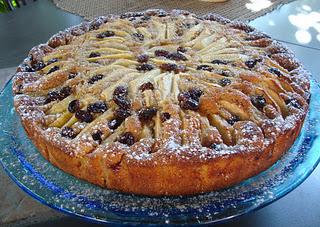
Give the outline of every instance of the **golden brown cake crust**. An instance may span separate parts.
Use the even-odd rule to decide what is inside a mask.
[[[233,22],[214,14],[199,18],[189,12],[176,10],[169,13],[159,10],[149,10],[141,13],[129,13],[119,16],[99,17],[90,22],[86,22],[55,35],[45,44],[39,45],[31,50],[27,59],[18,68],[13,84],[13,90],[15,94],[15,107],[21,118],[22,123],[28,135],[45,158],[55,166],[77,177],[107,188],[129,193],[157,196],[166,195],[188,195],[212,191],[231,186],[259,173],[272,165],[291,147],[299,133],[308,109],[309,93],[309,75],[287,49],[266,35],[241,22]],[[227,38],[230,30],[236,36],[235,40],[243,46],[232,45],[227,53],[220,52],[214,56],[222,61],[228,62],[230,71],[236,74],[227,76],[211,62],[203,66],[211,52],[205,56],[203,49],[211,43],[196,48],[197,42],[187,44],[185,40],[179,40],[179,44],[186,44],[186,58],[201,56],[202,66],[185,63],[186,70],[171,72],[161,71],[162,78],[169,75],[173,78],[179,75],[178,92],[174,97],[164,98],[160,85],[152,80],[154,86],[158,86],[150,96],[150,88],[141,92],[145,99],[139,101],[139,94],[135,89],[134,96],[130,93],[132,84],[128,80],[131,105],[131,116],[127,116],[115,130],[104,129],[113,118],[114,112],[123,104],[99,94],[106,94],[109,87],[117,88],[111,82],[108,87],[95,90],[86,85],[87,92],[102,99],[107,103],[108,109],[103,112],[90,112],[95,119],[82,123],[70,109],[69,101],[81,99],[90,103],[91,99],[75,85],[77,78],[70,78],[70,74],[79,73],[81,78],[86,76],[92,71],[113,63],[95,56],[97,62],[92,70],[89,58],[85,60],[90,63],[75,65],[69,63],[62,66],[62,60],[70,57],[61,57],[61,53],[68,55],[62,48],[67,47],[75,49],[85,45],[91,34],[97,31],[107,24],[118,20],[134,23],[135,29],[139,27],[139,23],[154,23],[164,20],[167,24],[167,36],[169,32],[169,21],[175,20],[190,20],[188,31],[198,25],[216,26]],[[73,90],[59,100],[48,100],[50,96],[48,92],[58,87],[61,92],[61,84],[68,84]],[[123,58],[128,57],[129,62],[135,60],[129,55],[140,56],[142,52],[133,47],[129,52],[120,52]],[[140,114],[151,107],[157,109],[150,121]],[[161,56],[152,62],[154,67],[163,67],[164,58]],[[58,111],[64,101],[69,103],[69,110]],[[133,143],[122,140],[126,132],[134,139]],[[48,56],[59,56],[58,62],[48,63]],[[202,91],[198,98],[193,98],[198,88]],[[233,59],[234,53],[245,59]],[[57,72],[49,72],[54,66],[58,66]],[[196,101],[196,107],[189,105],[189,101]],[[67,133],[61,132],[67,127],[72,130]],[[197,67],[196,78],[191,68]],[[246,52],[250,47],[258,52]],[[174,56],[170,59],[182,65]],[[122,71],[131,74],[132,69],[127,65],[129,71]],[[130,62],[136,67],[142,64]],[[161,98],[157,99],[157,88]],[[165,45],[158,42],[154,46]],[[115,34],[122,34],[116,29]],[[42,63],[51,67],[41,66]],[[67,121],[61,121],[67,116]]]

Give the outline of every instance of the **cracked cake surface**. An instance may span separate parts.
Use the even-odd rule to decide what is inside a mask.
[[[176,10],[169,12],[161,10],[148,10],[143,12],[128,13],[118,16],[103,16],[67,29],[51,37],[46,44],[42,44],[31,49],[28,56],[18,68],[13,81],[13,91],[15,95],[15,108],[28,135],[46,159],[59,168],[77,177],[107,188],[129,193],[157,196],[195,194],[216,190],[231,186],[268,168],[288,150],[298,136],[308,109],[310,95],[309,74],[286,48],[266,35],[241,22],[231,21],[214,14],[199,17],[186,11]]]

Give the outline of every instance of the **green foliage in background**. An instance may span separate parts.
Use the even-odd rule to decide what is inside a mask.
[[[5,13],[10,12],[10,7],[6,1],[0,0],[0,13]],[[9,1],[11,2],[12,7],[17,7],[17,2],[14,0]]]

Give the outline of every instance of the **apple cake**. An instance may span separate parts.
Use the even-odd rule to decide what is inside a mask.
[[[268,36],[241,22],[231,21],[214,14],[199,17],[186,11],[176,10],[169,12],[161,10],[146,10],[148,11],[98,17],[91,21],[69,28],[54,35],[47,42],[31,49],[28,56],[18,68],[13,80],[14,104],[28,135],[44,157],[54,165],[68,173],[102,187],[128,193],[156,196],[167,195],[191,195],[225,188],[236,184],[265,170],[278,160],[290,147],[298,136],[308,109],[310,94],[309,74],[288,49]]]

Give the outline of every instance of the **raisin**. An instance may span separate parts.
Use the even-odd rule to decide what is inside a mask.
[[[155,52],[154,53],[156,57],[167,57],[169,54],[169,52],[165,50],[155,50]]]
[[[76,134],[72,128],[68,127],[64,127],[61,131],[61,136],[64,137],[70,138],[72,139],[76,137]]]
[[[152,117],[156,115],[157,111],[157,109],[153,107],[149,108],[141,109],[138,114],[138,116],[141,122],[142,121],[148,121],[152,119]]]
[[[197,110],[199,109],[199,102],[200,96],[204,93],[199,89],[195,88],[190,90],[179,94],[178,96],[178,100],[181,107],[182,108],[184,109]]]
[[[277,75],[279,78],[282,74],[281,71],[277,68],[269,68],[268,71],[273,74]]]
[[[158,17],[166,17],[167,15],[167,13],[163,11],[159,11],[161,12],[158,12]]]
[[[214,60],[210,63],[214,64],[218,64],[219,66],[219,64],[226,65],[229,63],[227,61],[216,59],[218,60]]]
[[[114,111],[114,116],[118,119],[119,119],[123,120],[131,115],[130,111],[127,109],[119,108]]]
[[[65,87],[63,87],[59,92],[59,100],[62,100],[67,97],[72,93],[72,91],[71,87],[67,86]]]
[[[135,40],[142,41],[144,40],[144,35],[140,33],[133,33],[132,35]]]
[[[114,96],[113,99],[114,102],[120,107],[124,109],[129,109],[131,107],[131,103],[129,99],[125,96]]]
[[[227,70],[223,70],[218,74],[222,74],[220,75],[227,77],[231,77],[232,76],[232,72]]]
[[[78,111],[80,108],[80,101],[78,100],[74,100],[70,102],[68,106],[68,110],[70,113],[74,113]]]
[[[101,54],[97,52],[91,52],[89,56],[89,58],[93,58],[101,56]]]
[[[45,99],[45,104],[46,104],[59,99],[60,95],[59,96],[59,92],[55,91],[50,91],[47,96],[46,101]]]
[[[84,110],[79,110],[75,113],[75,117],[81,121],[82,122],[84,122],[89,123],[93,121],[93,116],[91,115],[92,114]]]
[[[142,93],[144,91],[147,90],[154,90],[154,87],[152,83],[151,82],[147,82],[143,84],[139,87],[139,91],[140,89]]]
[[[251,97],[251,101],[254,106],[260,110],[262,110],[265,105],[266,105],[266,101],[264,97],[259,95],[257,96],[255,96]]]
[[[220,151],[222,149],[221,144],[218,144],[214,143],[210,145],[209,148],[214,149],[212,150]]]
[[[68,75],[68,79],[72,79],[76,77],[78,74],[79,73],[69,73]]]
[[[115,35],[116,34],[112,31],[105,31],[96,35],[96,38],[102,39],[107,37],[111,37]]]
[[[49,65],[53,63],[58,62],[58,58],[54,58],[50,59],[47,63],[47,65]]]
[[[135,141],[135,139],[133,135],[131,135],[133,134],[129,132],[125,132],[125,133],[121,135],[118,141],[123,144],[125,144],[129,146],[133,145]]]
[[[27,64],[24,64],[20,66],[21,71],[24,72],[34,72],[35,71],[32,67]]]
[[[189,93],[187,92],[183,92],[185,93],[180,93],[178,96],[178,100],[181,107],[181,108],[185,109],[196,110],[199,108],[199,101],[197,100],[192,99]]]
[[[53,67],[49,70],[47,74],[49,74],[56,71],[60,69],[60,67],[59,66],[55,66]]]
[[[224,79],[221,79],[218,81],[219,85],[223,87],[228,85],[231,84],[231,80],[227,78],[222,78]]]
[[[159,66],[161,70],[166,71],[174,71],[178,69],[176,68],[178,68],[176,64],[170,63],[165,63],[163,64],[162,64]]]
[[[113,96],[120,96],[118,95],[126,96],[128,95],[128,91],[126,87],[122,86],[117,86],[119,87],[116,87],[113,93]]]
[[[144,63],[148,61],[149,60],[149,56],[145,54],[142,54],[137,57],[137,61],[140,63]]]
[[[166,58],[177,61],[183,60],[181,61],[186,61],[187,59],[184,55],[179,52],[175,53],[171,53],[165,57],[168,57]]]
[[[101,136],[103,135],[102,131],[98,130],[96,132],[92,134],[93,141],[94,140],[99,142],[99,143],[100,145],[102,141],[102,137]]]
[[[180,102],[180,106],[184,109],[197,110],[199,109],[199,102],[195,100],[191,99],[185,99],[185,100]]]
[[[88,112],[95,113],[103,113],[108,109],[106,104],[104,102],[100,101],[93,103],[88,105],[87,110]]]
[[[40,61],[34,64],[33,65],[33,69],[36,71],[38,71],[42,69],[46,66],[43,61]]]
[[[181,46],[177,48],[177,52],[179,52],[183,53],[187,52],[187,49],[183,47],[181,47]]]
[[[197,100],[199,100],[200,96],[203,94],[203,91],[197,88],[194,88],[188,91],[191,98]]]
[[[292,98],[285,100],[286,105],[291,106],[295,108],[300,109],[302,108],[301,104],[296,100],[298,99]]]
[[[144,63],[139,65],[135,68],[139,71],[150,71],[154,68],[153,65],[146,63]]]
[[[108,122],[108,127],[113,130],[117,129],[119,127],[123,121],[124,120],[116,118]]]
[[[97,81],[101,80],[104,76],[105,75],[100,74],[96,74],[98,75],[95,75],[88,80],[89,85],[90,84],[93,84]]]
[[[161,121],[164,122],[170,119],[171,115],[167,112],[163,112],[160,117]]]
[[[258,61],[256,60],[249,60],[245,62],[245,65],[250,69],[252,69],[254,66],[255,68],[255,66]]]
[[[226,121],[231,125],[232,125],[237,122],[240,121],[240,117],[235,115],[234,115],[229,119]]]
[[[212,72],[213,70],[213,68],[211,66],[207,65],[198,65],[196,69],[198,70],[202,70]]]

